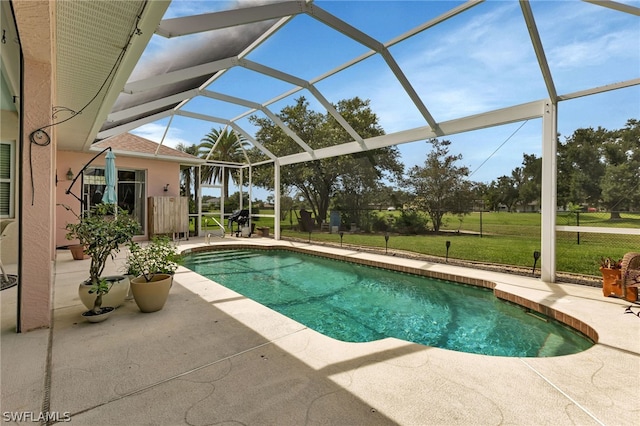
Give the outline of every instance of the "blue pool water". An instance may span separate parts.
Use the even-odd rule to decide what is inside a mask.
[[[538,357],[563,355],[580,352],[592,346],[593,342],[581,334],[552,320],[544,321],[527,313],[524,309],[496,298],[490,290],[434,279],[281,250],[224,250],[192,253],[185,256],[184,266],[330,337],[349,342],[365,342],[391,337],[426,345],[459,351],[490,355],[521,357]]]

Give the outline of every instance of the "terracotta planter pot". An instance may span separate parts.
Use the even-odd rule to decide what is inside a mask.
[[[90,257],[84,253],[85,246],[84,246],[80,244],[75,244],[77,245],[72,245],[68,246],[69,249],[72,255],[74,260],[80,260],[87,259]]]
[[[112,307],[116,308],[122,305],[129,291],[129,277],[121,275],[119,276],[108,276],[103,278],[109,281],[114,281],[109,293],[102,296],[102,307]],[[85,281],[79,285],[79,298],[87,309],[92,309],[97,295],[88,293],[92,286]]]
[[[603,295],[607,297],[612,296],[622,297],[623,293],[621,283],[621,269],[602,268],[601,266],[600,271],[603,278]]]
[[[150,282],[146,282],[145,278],[141,276],[133,279],[130,284],[134,299],[140,310],[145,313],[155,312],[161,310],[164,306],[168,297],[172,282],[172,275],[166,274],[156,274]]]

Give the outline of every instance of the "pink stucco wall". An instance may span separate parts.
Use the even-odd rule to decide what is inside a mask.
[[[67,188],[66,173],[70,166],[76,173],[96,154],[85,153],[57,152],[56,126],[52,126],[53,105],[58,105],[56,93],[56,31],[55,18],[56,2],[45,0],[12,1],[23,57],[22,86],[24,90],[20,98],[23,113],[20,117],[23,128],[11,127],[13,131],[21,131],[20,137],[25,151],[18,162],[19,177],[22,189],[16,214],[20,227],[20,255],[18,267],[20,286],[17,331],[22,332],[51,326],[54,279],[54,263],[57,245],[66,245],[64,225],[75,218],[56,204],[78,202],[74,197],[63,194]],[[115,163],[128,168],[147,170],[146,196],[165,195],[177,196],[179,191],[179,163],[173,162],[120,157]],[[50,143],[30,143],[32,135],[40,136],[37,141]],[[49,137],[35,132],[39,129],[44,129]],[[104,158],[96,160],[96,165],[104,164]],[[169,192],[164,192],[163,187],[169,183]],[[2,127],[6,124],[3,118]]]
[[[49,126],[46,130],[51,143],[46,144],[46,137],[36,131],[52,123],[51,113],[55,100],[55,74],[54,61],[55,55],[53,11],[56,4],[44,1],[22,2],[13,3],[24,58],[22,81],[24,90],[21,101],[24,113],[22,117],[23,129],[22,139],[30,150],[30,155],[24,155],[19,166],[23,174],[20,216],[21,241],[19,271],[21,289],[18,331],[26,331],[51,326],[51,306],[53,285],[54,235],[54,169],[56,150],[55,128]],[[32,133],[39,143],[30,143]]]
[[[79,214],[80,209],[80,202],[74,197],[65,193],[71,183],[65,176],[70,167],[75,176],[97,153],[85,153],[65,151],[58,151],[56,165],[58,181],[56,187],[56,234],[55,238],[56,248],[74,243],[66,239],[65,225],[76,220],[72,212],[67,211],[61,204],[67,205]],[[129,157],[116,153],[116,168],[146,170],[146,197],[155,196],[179,196],[180,180],[180,163],[152,159]],[[105,163],[105,154],[98,157],[90,166],[103,167]],[[71,190],[74,194],[81,196],[81,179],[78,179]],[[169,184],[168,191],[164,193],[164,186]],[[147,234],[142,238],[147,240]],[[149,230],[146,222],[145,229]]]

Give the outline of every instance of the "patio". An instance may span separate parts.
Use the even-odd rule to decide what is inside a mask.
[[[392,257],[394,263],[495,281],[499,289],[551,307],[583,321],[598,332],[598,344],[583,353],[555,358],[502,358],[454,352],[390,339],[367,343],[343,343],[327,337],[181,267],[164,310],[151,314],[142,314],[131,299],[104,323],[90,324],[80,317],[83,308],[77,294],[78,283],[85,278],[89,260],[73,261],[68,251],[58,251],[55,269],[53,328],[15,334],[16,287],[2,291],[2,400],[3,422],[11,423],[10,415],[38,417],[43,412],[78,425],[276,424],[281,425],[321,424],[350,425],[396,424],[409,425],[446,424],[572,424],[636,424],[640,378],[640,318],[624,313],[629,302],[603,297],[601,289],[571,284],[547,284],[537,279],[467,269]],[[305,243],[227,237],[211,244],[245,243],[311,247]],[[324,247],[313,248],[383,262],[391,257]],[[182,250],[205,243],[197,238],[179,243]],[[121,252],[118,260],[108,266],[108,273],[117,273],[124,256]]]

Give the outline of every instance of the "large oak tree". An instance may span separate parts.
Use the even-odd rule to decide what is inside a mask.
[[[396,147],[389,147],[380,149],[316,160],[298,164],[286,165],[281,168],[281,183],[284,188],[295,188],[313,212],[318,223],[326,219],[332,198],[339,191],[361,194],[375,187],[385,178],[392,180],[401,177],[403,166],[398,162],[399,153]],[[303,97],[297,98],[295,104],[282,109],[278,117],[285,125],[299,136],[301,140],[313,149],[324,148],[354,141],[352,137],[337,121],[331,114],[318,112],[311,109],[309,102]],[[339,114],[344,118],[360,137],[364,139],[385,134],[378,122],[378,118],[369,105],[369,101],[357,97],[339,101],[335,107]],[[302,152],[303,148],[280,127],[268,118],[253,116],[249,120],[259,128],[256,134],[256,140],[272,153],[279,157]],[[253,173],[253,184],[273,190],[273,174],[271,168],[262,168]],[[259,154],[257,150],[253,150],[253,158],[258,158]]]

